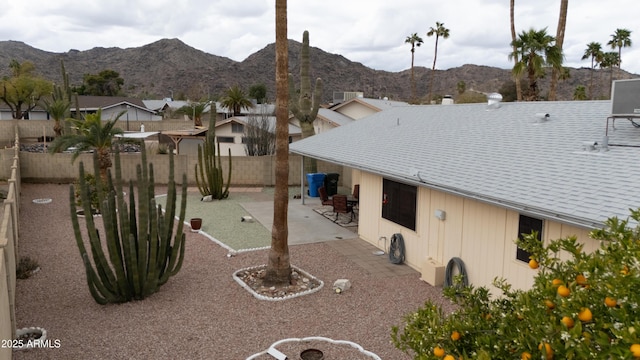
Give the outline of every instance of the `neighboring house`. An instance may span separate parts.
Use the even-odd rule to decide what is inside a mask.
[[[357,120],[373,114],[382,111],[398,106],[405,106],[409,103],[398,101],[393,101],[386,99],[376,99],[360,97],[355,97],[343,102],[333,105],[329,109],[339,113],[352,119]]]
[[[184,106],[191,106],[192,101],[176,100],[170,98],[166,98],[161,100],[142,100],[142,101],[146,107],[158,113],[162,113],[165,119],[170,117],[174,111]],[[275,104],[254,104],[254,107],[249,109],[243,108],[241,110],[241,115],[259,114],[263,114],[273,115],[275,110]],[[223,120],[233,116],[232,111],[225,107],[220,102],[216,102],[216,121]],[[208,105],[205,109],[204,113],[208,113],[210,111],[210,107]]]
[[[354,121],[353,119],[346,116],[335,111],[320,107],[317,116],[314,122],[314,128],[316,135],[332,129],[336,127],[345,125],[350,123]],[[299,128],[300,126],[300,122],[297,118],[290,114],[289,122],[295,126]]]
[[[27,112],[23,106],[23,118],[29,120],[49,120],[49,116],[47,112],[40,106],[36,106],[35,108]],[[9,107],[3,102],[0,102],[0,120],[13,120],[13,113]]]
[[[162,114],[162,118],[165,119],[170,118],[174,111],[184,106],[190,105],[190,102],[186,101],[178,100],[174,100],[170,98],[166,98],[161,100],[152,100],[148,99],[146,100],[142,100],[142,102],[148,109],[153,111],[157,114]]]
[[[600,244],[588,238],[589,230],[603,227],[605,220],[613,215],[626,220],[630,208],[640,207],[640,189],[634,182],[640,178],[640,127],[626,119],[608,119],[612,109],[611,101],[570,101],[566,102],[532,102],[435,106],[396,106],[325,133],[291,144],[291,152],[352,168],[352,185],[360,185],[358,235],[379,248],[388,247],[388,241],[396,232],[403,236],[406,247],[406,263],[426,275],[437,273],[456,256],[465,262],[469,282],[477,286],[490,286],[496,277],[505,278],[517,288],[531,287],[535,271],[528,267],[528,255],[514,244],[520,233],[540,232],[543,242],[575,234],[585,245],[585,251],[594,251]],[[442,281],[435,276],[427,281],[438,284]],[[608,152],[604,144],[608,134]]]
[[[120,119],[125,122],[135,122],[135,125],[130,125],[131,130],[138,130],[140,122],[145,121],[159,121],[163,119],[156,115],[156,111],[148,108],[141,100],[127,97],[95,96],[78,96],[78,105],[80,113],[84,115],[94,113],[101,107],[103,120],[113,119],[122,111],[127,111]],[[27,113],[25,111],[25,118],[31,120],[51,120],[49,115],[41,106],[37,106]],[[0,120],[12,120],[12,113],[5,103],[5,106],[0,107]],[[71,107],[72,114],[75,111],[75,100],[72,100]]]
[[[246,156],[246,151],[244,141],[245,128],[251,116],[232,117],[216,123],[216,142],[220,144],[220,148],[221,154],[225,155],[228,154],[228,149],[231,149],[231,156]],[[289,142],[291,143],[297,141],[301,138],[301,131],[299,127],[289,124]],[[264,118],[270,123],[270,128],[275,134],[276,122],[276,118],[273,116],[268,116]]]
[[[80,113],[83,115],[94,113],[101,108],[102,110],[102,120],[107,120],[114,119],[120,112],[124,111],[126,113],[121,116],[119,121],[125,124],[124,131],[139,131],[141,121],[161,121],[162,119],[156,112],[146,107],[142,100],[126,97],[96,96],[78,96],[78,105]],[[75,102],[72,102],[71,109],[73,114],[75,111]]]

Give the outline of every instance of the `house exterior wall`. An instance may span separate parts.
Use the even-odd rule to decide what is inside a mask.
[[[315,121],[314,122],[314,129],[316,134],[319,134],[330,130],[335,128],[336,126],[333,125],[325,121],[321,121],[317,120]]]
[[[220,150],[222,154],[227,155],[230,148],[231,150],[231,156],[246,156],[245,145],[241,142],[244,135],[244,132],[236,133],[232,132],[232,123],[228,123],[216,127],[216,138],[221,137],[230,137],[234,138],[233,143],[226,143],[224,142],[220,143]]]
[[[423,263],[429,257],[445,267],[452,257],[460,257],[465,264],[469,282],[475,286],[486,286],[495,293],[492,283],[495,278],[504,278],[516,288],[527,289],[533,284],[534,271],[529,268],[527,263],[517,260],[515,240],[518,236],[519,213],[515,211],[474,200],[422,187],[417,187],[416,232],[382,218],[382,176],[359,171],[356,181],[360,183],[359,222],[359,237],[381,249],[388,250],[389,241],[394,233],[402,234],[406,248],[405,263],[418,271],[422,271]],[[585,251],[589,252],[597,249],[600,243],[589,238],[589,230],[544,219],[542,238],[545,243],[558,238],[575,235],[579,241],[585,244]],[[436,210],[446,211],[446,220],[441,220],[433,216]],[[384,238],[387,239],[386,248]]]
[[[321,118],[316,118],[313,123],[314,124],[314,128],[315,134],[319,134],[335,128],[336,126],[326,121]],[[297,118],[293,117],[289,118],[289,123],[299,128],[300,128],[300,122]],[[302,137],[300,136],[299,138],[293,140],[295,141]]]
[[[352,102],[336,109],[335,111],[356,120],[373,114],[379,112],[375,110],[365,106],[356,102]]]

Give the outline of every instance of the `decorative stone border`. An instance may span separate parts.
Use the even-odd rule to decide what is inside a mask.
[[[233,278],[237,283],[248,291],[256,298],[260,300],[273,301],[280,301],[290,299],[301,296],[310,294],[318,291],[323,288],[324,282],[319,279],[300,269],[293,265],[290,267],[300,274],[306,277],[314,280],[319,282],[319,286],[312,289],[281,297],[270,297],[262,295],[258,293],[244,282],[237,274],[244,271],[259,269],[267,266],[265,264],[257,266],[244,268],[236,271],[232,274]]]
[[[20,337],[29,334],[35,334],[40,333],[40,338],[29,341],[24,341],[18,346],[12,347],[16,350],[31,349],[36,347],[45,343],[47,336],[47,331],[40,327],[30,327],[28,328],[16,329],[16,339],[20,340]]]
[[[285,356],[281,352],[276,349],[276,347],[284,343],[291,342],[322,341],[337,345],[348,345],[354,348],[364,355],[369,357],[375,360],[382,360],[379,356],[372,352],[368,351],[363,348],[359,344],[344,340],[334,340],[329,338],[323,337],[307,337],[305,338],[291,338],[280,340],[274,343],[266,350],[255,354],[250,356],[245,360],[251,360],[256,359],[260,356],[268,354],[274,356],[274,354],[281,355]]]
[[[228,257],[234,256],[240,253],[254,251],[265,250],[270,248],[270,246],[263,247],[251,248],[236,250],[224,243],[202,230],[195,232],[204,236],[228,251]],[[190,225],[186,220],[183,224]]]

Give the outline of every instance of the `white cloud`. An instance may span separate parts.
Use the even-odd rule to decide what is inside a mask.
[[[0,40],[17,40],[46,51],[65,52],[71,49],[85,50],[95,47],[137,47],[165,38],[177,38],[191,46],[210,53],[240,61],[274,41],[274,0],[246,0],[241,2],[193,0],[131,0],[93,1],[67,0],[50,1],[40,0],[24,0],[7,3],[0,14]],[[469,63],[507,68],[513,66],[508,60],[510,39],[509,4],[504,0],[466,0],[462,2],[447,2],[432,0],[398,0],[391,2],[373,2],[358,0],[297,1],[288,3],[288,37],[301,42],[303,30],[309,30],[311,45],[379,70],[398,71],[410,68],[409,45],[403,42],[414,31],[424,39],[424,45],[416,51],[416,66],[432,67],[434,39],[425,33],[438,21],[450,29],[450,38],[439,41],[437,69],[445,69]],[[593,41],[600,42],[605,50],[610,50],[606,45],[616,28],[626,28],[632,31],[633,47],[622,50],[623,69],[640,75],[640,39],[640,23],[636,18],[638,7],[636,0],[617,0],[614,6],[594,0],[583,0],[569,4],[565,45],[565,65],[573,67],[590,66],[590,62],[581,60],[586,44]],[[537,29],[547,27],[549,34],[555,35],[560,3],[556,0],[540,0],[535,2],[516,2],[515,20],[517,32],[533,27]]]

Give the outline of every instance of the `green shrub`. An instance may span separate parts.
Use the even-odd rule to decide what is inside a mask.
[[[170,149],[169,145],[161,143],[159,143],[157,149],[157,154],[168,154]]]
[[[536,271],[534,284],[530,290],[513,290],[506,281],[497,279],[494,283],[504,294],[492,297],[486,288],[467,287],[462,289],[453,287],[445,289],[445,295],[458,306],[457,310],[448,315],[430,301],[416,312],[406,316],[403,325],[392,328],[392,341],[397,348],[414,355],[414,359],[437,359],[434,349],[441,348],[455,359],[623,359],[640,358],[640,261],[640,226],[640,211],[633,211],[629,220],[609,218],[604,229],[591,231],[591,238],[602,241],[598,251],[586,254],[574,236],[555,240],[544,246],[531,234],[517,244],[531,253],[540,266]]]
[[[84,176],[84,182],[88,185],[91,207],[93,214],[99,214],[99,196],[96,185],[96,179],[94,175],[95,174],[87,173]],[[74,184],[75,189],[74,196],[75,194],[76,205],[82,208],[82,203],[80,185],[80,179],[77,179]]]

